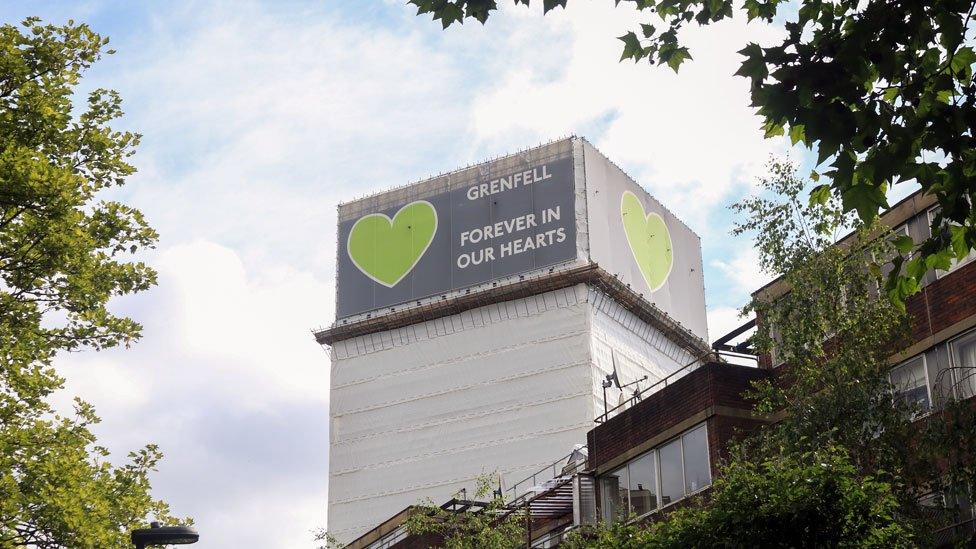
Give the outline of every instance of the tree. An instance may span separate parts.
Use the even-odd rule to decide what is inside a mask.
[[[99,420],[90,405],[77,399],[74,417],[55,413],[47,398],[64,384],[52,366],[57,353],[128,345],[139,339],[141,326],[131,319],[111,314],[106,305],[112,297],[145,290],[155,283],[156,273],[142,262],[131,261],[127,256],[153,246],[158,236],[139,211],[121,203],[99,199],[104,190],[122,185],[135,170],[128,162],[140,136],[112,129],[109,123],[121,115],[121,99],[115,91],[99,89],[88,94],[84,107],[73,113],[73,95],[83,73],[105,53],[108,41],[83,24],[46,25],[31,17],[19,25],[0,25],[0,547],[129,547],[129,530],[146,525],[151,514],[164,521],[171,520],[166,504],[151,497],[148,475],[162,456],[154,444],[129,454],[129,463],[116,467],[107,461],[108,451],[98,445],[90,427]]]
[[[915,403],[899,400],[888,378],[889,360],[909,339],[909,319],[904,309],[879,295],[885,271],[903,243],[884,226],[860,224],[844,210],[840,200],[827,193],[814,194],[808,202],[801,198],[807,182],[798,177],[794,164],[774,163],[760,185],[774,198],[752,197],[733,208],[746,216],[733,232],[755,234],[761,267],[779,277],[784,292],[759,292],[742,313],[755,314],[761,325],[754,337],[757,351],[787,365],[785,378],[756,384],[756,414],[785,416],[776,426],[742,444],[740,459],[761,461],[783,456],[799,456],[841,447],[859,475],[889,483],[898,503],[898,519],[920,533],[927,529],[917,503],[919,496],[931,490],[941,477],[939,463],[951,446],[946,436],[922,444],[923,433],[932,425],[913,421],[922,412]],[[843,241],[837,239],[853,224],[857,229]]]
[[[915,179],[941,206],[932,223],[932,235],[909,260],[899,259],[886,287],[897,304],[919,289],[926,270],[947,268],[952,257],[963,258],[976,246],[976,135],[976,84],[972,67],[976,59],[971,33],[967,38],[976,2],[960,0],[911,1],[907,0],[801,0],[798,5],[780,0],[744,0],[738,8],[751,21],[771,22],[775,18],[785,19],[786,34],[781,43],[766,48],[751,42],[739,52],[745,57],[737,74],[750,79],[752,104],[759,111],[766,137],[787,134],[792,141],[818,151],[818,164],[831,181],[815,188],[814,194],[831,192],[841,200],[844,211],[856,211],[863,223],[870,223],[887,204],[886,192],[892,184]],[[643,13],[656,14],[660,30],[649,20],[619,38],[623,43],[622,59],[645,60],[677,70],[692,54],[679,40],[684,25],[710,25],[736,16],[732,0],[625,0]],[[497,7],[496,0],[410,0],[420,14],[430,13],[446,27],[470,17],[484,23]],[[568,0],[542,0],[544,12],[567,5]],[[516,4],[530,5],[530,0],[514,0]]]
[[[571,534],[564,545],[569,549],[625,549],[707,547],[853,547],[902,548],[915,547],[910,530],[897,520],[898,503],[888,482],[860,475],[842,449],[828,449],[810,454],[760,462],[734,461],[725,467],[713,486],[713,497],[707,504],[679,509],[671,513],[666,520],[650,524],[617,523]]]
[[[525,516],[523,512],[510,510],[503,498],[494,494],[484,507],[475,510],[458,512],[441,508],[429,501],[417,507],[407,521],[408,532],[415,536],[427,536],[432,535],[439,539],[443,539],[443,546],[447,549],[516,549],[525,545]],[[485,475],[478,478],[475,493],[475,500],[481,501],[492,494],[492,476]]]

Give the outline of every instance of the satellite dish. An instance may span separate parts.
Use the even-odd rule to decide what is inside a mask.
[[[607,376],[607,380],[612,380],[614,384],[618,389],[622,389],[619,379],[615,361],[615,356],[612,348],[610,349],[612,369],[613,371],[611,375]]]

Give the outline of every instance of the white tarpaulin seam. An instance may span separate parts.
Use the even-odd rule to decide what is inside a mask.
[[[400,376],[456,364],[470,360],[482,358],[494,354],[513,351],[522,348],[543,343],[547,343],[584,335],[588,332],[583,329],[573,331],[549,337],[540,338],[512,345],[501,346],[471,354],[455,357],[442,361],[424,364],[408,369],[396,371],[331,386],[331,391],[383,379]]]
[[[406,399],[395,400],[380,404],[334,413],[332,417],[337,418],[362,412],[384,408],[404,403],[427,399],[434,396],[438,396],[463,391],[477,387],[491,385],[497,383],[519,379],[523,379],[545,373],[587,365],[589,364],[589,360],[570,363],[562,363],[546,368],[539,369],[503,377],[487,380],[475,383],[451,388],[446,390],[433,392],[414,396]]]
[[[494,303],[454,315],[390,330],[355,337],[335,343],[332,347],[332,360],[343,360],[430,340],[467,330],[484,327],[518,318],[528,318],[554,310],[575,307],[580,305],[588,300],[589,294],[585,292],[577,292],[577,285],[553,291],[499,303]],[[536,310],[532,311],[526,306],[529,302],[533,303]],[[445,329],[441,330],[436,328],[437,323],[443,325]],[[454,320],[460,320],[460,327],[454,326]],[[451,329],[447,331],[446,322],[451,322]],[[503,307],[506,315],[500,314]],[[431,334],[431,326],[435,328]]]
[[[387,490],[340,500],[331,500],[329,505],[341,505],[374,498],[412,492],[447,485],[470,481],[475,481],[485,473],[473,476],[467,475],[449,480],[407,486],[392,490]],[[517,471],[533,471],[551,464],[560,457],[555,456],[548,460],[529,464],[521,464],[517,466],[497,470],[492,472],[502,475],[507,475]]]
[[[417,424],[412,426],[367,434],[332,442],[332,446],[348,445],[362,440],[386,435],[403,433],[420,430],[431,427],[464,421],[509,411],[529,408],[575,398],[581,396],[586,396],[590,393],[589,389],[581,392],[567,393],[541,400],[525,403],[519,403],[508,406],[490,409],[479,412],[471,413],[435,421]]]
[[[334,471],[331,475],[336,476],[362,471],[385,469],[395,465],[414,462],[435,457],[460,453],[471,450],[490,447],[506,443],[515,442],[540,436],[561,433],[593,425],[590,421],[586,421],[571,425],[525,433],[517,436],[505,437],[456,447],[446,448],[442,450],[420,454],[398,459],[385,461],[342,470]]]

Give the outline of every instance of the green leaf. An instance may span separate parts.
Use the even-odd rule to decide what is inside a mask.
[[[971,230],[967,227],[955,225],[951,225],[949,228],[950,232],[950,240],[952,249],[957,260],[964,260],[969,254],[971,248],[966,237]]]
[[[952,58],[950,68],[953,73],[962,73],[971,68],[971,67],[976,60],[976,54],[972,47],[966,46],[957,49]]]
[[[862,221],[869,222],[876,218],[880,210],[887,207],[886,190],[886,185],[875,185],[864,183],[852,185],[842,189],[842,200],[845,211],[856,210]]]
[[[905,235],[900,235],[891,242],[899,252],[903,254],[906,254],[912,251],[914,247],[914,243],[913,239],[909,236]]]
[[[809,202],[812,205],[825,205],[828,201],[831,195],[831,189],[830,185],[824,184],[816,186],[810,193]]]
[[[681,64],[686,60],[691,60],[690,50],[686,47],[680,47],[675,49],[674,49],[667,61],[668,66],[677,73]]]
[[[796,124],[790,126],[789,136],[793,145],[795,145],[799,142],[805,142],[805,129],[804,125],[800,124]]]
[[[757,44],[751,43],[737,53],[746,57],[735,74],[749,78],[753,81],[753,85],[757,85],[769,76],[769,72],[764,60],[762,48]]]
[[[635,62],[641,59],[643,49],[638,38],[634,32],[630,32],[617,38],[624,42],[624,48],[620,60],[621,61],[632,58]]]
[[[764,135],[765,138],[769,138],[784,135],[785,131],[783,124],[778,124],[770,120],[763,125]]]

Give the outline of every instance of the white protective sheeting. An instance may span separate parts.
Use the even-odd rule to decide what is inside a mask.
[[[687,350],[675,344],[660,331],[641,320],[614,300],[595,290],[590,290],[591,314],[590,332],[592,371],[592,394],[598,414],[603,412],[603,379],[616,368],[620,383],[624,385],[637,380],[647,374],[648,380],[624,389],[624,399],[629,398],[638,387],[644,390],[652,387],[655,383],[676,372],[682,371],[668,382],[678,379],[687,369],[682,369],[698,358]],[[621,391],[614,386],[607,390],[607,409],[613,409],[620,401]]]
[[[427,498],[439,503],[463,488],[473,489],[477,476],[499,472],[512,483],[559,458],[584,439],[593,419],[589,349],[588,289],[582,285],[522,299],[488,306],[409,327],[343,341],[334,347],[332,369],[329,529],[342,540],[348,542],[404,508]]]
[[[329,530],[342,541],[350,541],[406,507],[428,498],[439,504],[463,488],[473,489],[478,475],[501,473],[509,486],[569,453],[577,444],[584,443],[595,416],[604,410],[599,381],[612,370],[610,348],[622,383],[647,374],[655,381],[690,362],[690,355],[603,294],[584,285],[577,286],[488,306],[419,324],[342,341],[332,347],[332,365]]]

